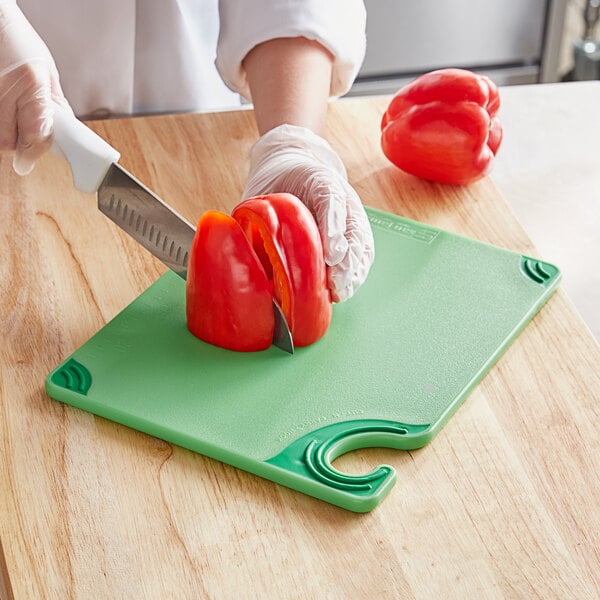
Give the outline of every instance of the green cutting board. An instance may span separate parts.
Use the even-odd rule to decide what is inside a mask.
[[[364,512],[373,509],[389,491],[397,478],[393,468],[382,465],[366,475],[348,475],[336,470],[331,461],[345,452],[364,447],[420,448],[429,442],[556,288],[561,275],[556,266],[374,209],[367,209],[375,233],[376,259],[368,280],[350,301],[335,306],[330,330],[319,342],[289,355],[274,347],[257,353],[237,353],[206,344],[187,332],[185,317],[185,281],[168,271],[48,376],[45,387],[51,397],[353,511]]]

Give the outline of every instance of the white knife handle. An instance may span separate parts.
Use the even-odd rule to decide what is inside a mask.
[[[54,135],[51,152],[66,159],[70,164],[75,187],[81,191],[88,193],[95,193],[98,189],[111,164],[118,161],[121,154],[74,116],[68,109],[57,105],[54,117]]]

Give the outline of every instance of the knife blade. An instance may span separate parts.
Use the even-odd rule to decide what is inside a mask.
[[[195,228],[143,184],[117,163],[121,154],[66,109],[57,106],[54,121],[54,136],[52,151],[67,160],[71,167],[75,188],[87,193],[97,193],[98,209],[179,276],[186,278],[190,248],[195,234]],[[273,309],[275,321],[273,344],[291,354],[295,351],[289,327],[279,304],[273,298]]]
[[[98,189],[97,196],[99,210],[125,231],[163,263],[186,280],[189,252],[195,233],[194,227],[156,196],[140,182],[115,162],[110,167]]]

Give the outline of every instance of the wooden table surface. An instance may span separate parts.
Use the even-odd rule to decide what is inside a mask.
[[[93,198],[74,191],[66,163],[47,155],[28,178],[14,176],[5,156],[0,164],[0,597],[21,599],[110,598],[597,598],[600,587],[600,350],[561,288],[509,348],[430,445],[418,451],[360,450],[339,458],[335,465],[349,472],[364,472],[381,463],[391,464],[398,472],[398,483],[379,507],[367,514],[354,514],[50,399],[44,392],[45,375],[157,279],[165,268],[97,211]],[[92,127],[123,153],[121,163],[193,223],[205,208],[229,210],[238,202],[246,172],[246,155],[256,135],[250,111],[94,122]],[[419,181],[391,167],[378,149],[378,126],[386,99],[341,100],[331,105],[328,138],[345,162],[350,179],[366,204],[530,255],[538,254],[505,202],[488,179],[461,189]]]

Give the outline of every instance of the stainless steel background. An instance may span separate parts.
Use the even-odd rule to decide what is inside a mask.
[[[357,81],[351,93],[389,93],[395,91],[401,84],[419,74],[433,69],[453,66],[467,68],[488,74],[499,84],[524,83],[558,80],[558,58],[562,36],[567,0],[366,0],[367,14],[367,53]]]

